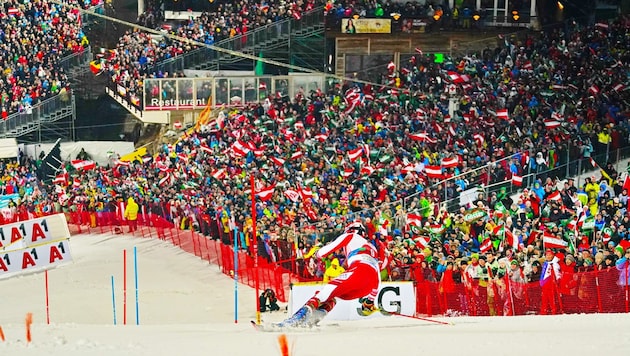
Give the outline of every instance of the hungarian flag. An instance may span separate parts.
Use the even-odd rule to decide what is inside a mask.
[[[518,186],[518,187],[522,186],[523,178],[522,176],[519,176],[515,174],[513,174],[512,177],[512,183],[514,186]]]
[[[443,177],[442,172],[442,170],[440,166],[425,166],[425,171],[426,175],[430,178],[435,178],[440,179]]]
[[[258,197],[263,201],[268,201],[272,197],[275,190],[275,185],[273,185],[271,186],[262,188],[260,191],[255,194]]]
[[[562,239],[558,238],[553,235],[546,232],[543,235],[543,242],[544,248],[566,248],[568,245],[568,243]]]
[[[459,157],[455,156],[454,157],[442,159],[441,164],[442,167],[447,168],[453,168],[458,166],[458,158]]]
[[[486,238],[479,246],[480,252],[485,253],[491,250],[493,245],[491,240],[490,238]]]
[[[347,178],[351,176],[354,172],[355,171],[351,168],[345,168],[341,173],[342,177]]]
[[[375,168],[372,167],[368,165],[363,167],[362,166],[360,173],[366,176],[370,176],[371,175],[375,172]]]
[[[71,165],[77,170],[81,171],[85,171],[90,170],[96,168],[96,164],[94,161],[88,160],[71,160]]]

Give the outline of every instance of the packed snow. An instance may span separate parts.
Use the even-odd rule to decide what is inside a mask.
[[[277,340],[279,334],[256,331],[249,323],[256,318],[254,289],[238,284],[238,323],[235,323],[235,290],[233,280],[221,273],[219,268],[162,241],[119,235],[78,235],[71,238],[70,244],[74,261],[48,272],[50,325],[46,323],[45,276],[43,272],[20,276],[0,281],[0,322],[6,341],[0,341],[0,355],[111,355],[281,355]],[[529,316],[519,317],[474,317],[434,318],[455,323],[446,325],[397,316],[343,322],[325,321],[319,329],[288,334],[293,356],[349,354],[356,355],[459,355],[473,353],[483,355],[630,355],[630,314],[604,314],[600,315]],[[137,248],[139,321],[136,326],[136,301],[133,248]],[[127,250],[126,326],[124,325],[123,252]],[[26,343],[25,314],[33,312],[32,342]],[[264,321],[277,321],[287,317],[282,304],[282,311],[261,314]],[[111,282],[112,275],[115,282],[116,326],[114,322]]]

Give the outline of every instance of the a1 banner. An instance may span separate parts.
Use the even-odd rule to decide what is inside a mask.
[[[15,275],[46,270],[72,261],[69,246],[68,239],[64,239],[25,248],[4,252],[0,252],[0,279],[8,278]]]
[[[50,216],[13,223],[0,226],[0,249],[8,251],[29,247],[34,245],[38,245],[52,241],[67,239],[70,235],[66,219],[64,214],[55,214]]]

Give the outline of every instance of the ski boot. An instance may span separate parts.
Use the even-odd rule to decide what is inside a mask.
[[[317,308],[313,310],[311,318],[308,321],[309,327],[317,326],[320,321],[325,318],[328,313],[333,309],[336,303],[336,299],[332,299],[327,301],[320,304]]]
[[[368,316],[378,311],[378,307],[377,309],[373,301],[366,297],[365,297],[358,299],[361,304],[361,308],[359,312],[361,316]]]

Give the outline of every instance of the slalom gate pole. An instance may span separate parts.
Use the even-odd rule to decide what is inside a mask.
[[[233,268],[234,284],[234,320],[235,324],[238,323],[238,238],[237,240],[238,229],[234,227],[234,264]]]
[[[256,225],[256,207],[255,178],[252,172],[250,175],[251,193],[252,233],[254,256],[254,263],[255,283],[256,315],[256,321],[259,326],[261,323],[260,305],[259,296],[259,282],[258,259],[258,247]]]
[[[111,279],[111,287],[112,297],[113,315],[113,324],[117,326],[116,311],[115,292],[115,288],[114,277],[112,274]]]
[[[135,295],[136,315],[136,325],[139,325],[139,311],[138,304],[139,306],[138,299],[138,277],[137,256],[137,249],[135,245],[134,248],[134,268],[135,288]]]
[[[123,251],[123,325],[127,325],[127,252],[125,248]]]
[[[455,325],[454,323],[450,322],[446,322],[429,318],[420,317],[416,316],[406,315],[400,313],[394,312],[387,312],[387,314],[391,314],[390,315],[403,317],[430,322],[442,325]]]
[[[48,274],[48,270],[45,270],[45,275],[44,273],[45,279],[45,293],[46,313],[46,319],[48,326],[50,323],[49,302],[49,289]]]
[[[25,321],[26,333],[26,337],[27,343],[31,343],[32,341],[31,324],[32,326],[32,312],[31,314],[30,312],[26,314]]]

